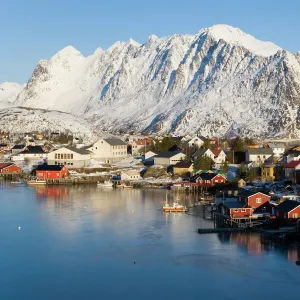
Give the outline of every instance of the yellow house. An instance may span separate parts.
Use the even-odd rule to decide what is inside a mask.
[[[188,173],[192,173],[194,168],[193,163],[182,161],[180,162],[178,162],[175,166],[174,164],[173,171],[174,175],[184,175]]]
[[[272,164],[264,164],[263,166],[262,164],[261,171],[261,179],[264,180],[269,181],[273,181],[275,179],[274,172],[274,165]]]

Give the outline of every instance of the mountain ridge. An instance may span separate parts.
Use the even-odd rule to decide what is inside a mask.
[[[123,131],[170,132],[177,134],[198,132],[204,135],[229,136],[240,134],[256,137],[281,136],[300,136],[300,53],[293,54],[269,42],[262,42],[236,28],[226,25],[217,25],[200,30],[196,35],[178,34],[161,38],[151,34],[143,45],[131,39],[126,42],[117,42],[106,50],[99,48],[90,56],[84,56],[72,46],[67,46],[48,60],[40,61],[26,85],[18,95],[11,105],[63,111],[83,118],[97,128],[113,132]]]

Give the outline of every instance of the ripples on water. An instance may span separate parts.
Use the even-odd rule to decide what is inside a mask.
[[[275,249],[262,245],[258,234],[231,233],[199,235],[195,230],[200,227],[212,227],[211,221],[204,220],[199,213],[183,214],[163,214],[160,207],[165,198],[165,190],[105,190],[94,186],[50,187],[31,187],[6,185],[0,184],[0,235],[1,239],[0,256],[0,299],[117,299],[121,298],[136,299],[241,299],[263,299],[267,296],[273,299],[298,299],[297,294],[300,290],[299,268],[294,263],[299,257],[299,249]],[[189,203],[195,200],[195,196],[177,195],[169,191],[169,199],[179,196],[182,202]]]

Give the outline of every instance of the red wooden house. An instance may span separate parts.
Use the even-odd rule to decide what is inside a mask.
[[[226,183],[227,180],[226,179],[223,175],[215,173],[202,173],[198,175],[197,174],[196,183],[200,186],[207,187],[211,187],[217,184],[222,184]]]
[[[37,178],[42,179],[59,179],[68,177],[68,169],[63,165],[49,165],[43,164],[45,165],[39,165],[35,170],[34,169],[32,174],[36,176]]]
[[[253,214],[254,210],[253,208],[249,207],[242,202],[238,201],[234,202],[229,202],[221,203],[218,207],[219,211],[223,214],[231,217],[232,218],[246,218]]]
[[[277,219],[278,218],[279,220],[288,221],[294,221],[296,222],[300,217],[300,203],[294,200],[285,200],[285,201],[281,203],[274,208],[274,213]]]
[[[253,191],[243,190],[244,191],[240,191],[238,194],[239,201],[241,201],[248,205],[248,206],[256,209],[257,208],[262,206],[270,201],[271,197],[261,192],[257,192]]]
[[[0,164],[0,174],[15,174],[20,173],[22,172],[22,168],[21,167],[16,165],[12,163],[4,163]]]

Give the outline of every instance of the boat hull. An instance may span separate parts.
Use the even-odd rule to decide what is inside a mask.
[[[163,211],[166,212],[187,212],[188,210],[184,208],[163,208]]]
[[[48,183],[45,181],[29,181],[28,180],[27,185],[45,185]]]

